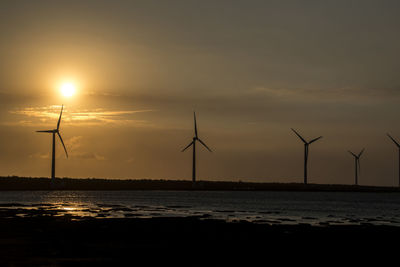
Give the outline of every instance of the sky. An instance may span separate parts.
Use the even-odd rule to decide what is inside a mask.
[[[270,182],[303,182],[304,145],[289,128],[294,128],[307,139],[324,136],[310,146],[308,182],[312,183],[354,184],[354,161],[348,150],[358,153],[362,149],[360,185],[398,186],[398,150],[385,133],[400,140],[400,127],[398,121],[400,94],[400,36],[398,32],[400,25],[400,2],[385,0],[265,1],[207,0],[164,1],[84,0],[80,1],[2,0],[0,14],[0,176],[50,177],[51,163],[51,136],[34,131],[55,129],[62,104],[64,109],[60,130],[70,156],[67,160],[61,144],[57,142],[57,163],[56,173],[57,177],[132,179],[191,179],[191,151],[180,152],[193,138],[193,112],[196,111],[199,136],[214,152],[197,146],[198,180]],[[65,81],[76,85],[76,93],[69,98],[60,94],[60,87]]]

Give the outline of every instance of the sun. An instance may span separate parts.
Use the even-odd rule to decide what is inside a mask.
[[[65,83],[63,83],[60,88],[61,94],[65,97],[72,97],[76,92],[76,87],[73,83],[67,82]]]

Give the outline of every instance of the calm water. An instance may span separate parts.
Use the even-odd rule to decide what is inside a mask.
[[[51,216],[69,215],[76,219],[87,217],[106,218],[137,217],[141,218],[171,216],[198,216],[202,218],[213,218],[231,221],[245,220],[258,223],[279,224],[289,224],[306,223],[314,225],[339,224],[383,224],[400,226],[400,194],[393,193],[305,192],[245,192],[219,191],[215,192],[191,191],[35,191],[27,192],[13,191],[11,192],[0,192],[0,205],[2,210],[16,209],[18,216],[34,216],[29,211],[41,211],[33,214],[43,214]]]

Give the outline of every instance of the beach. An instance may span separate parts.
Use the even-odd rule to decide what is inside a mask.
[[[387,225],[376,225],[368,223],[353,225],[323,225],[317,226],[303,223],[289,224],[264,224],[242,221],[229,222],[218,219],[212,219],[202,216],[137,218],[111,218],[91,217],[66,214],[53,208],[23,208],[25,216],[21,216],[21,209],[17,207],[12,208],[4,207],[0,209],[0,266],[117,266],[152,266],[162,264],[167,264],[186,266],[225,266],[237,263],[247,263],[242,266],[251,266],[268,261],[277,260],[283,263],[288,261],[307,262],[302,256],[310,254],[333,258],[332,260],[354,260],[354,253],[370,253],[371,257],[380,257],[385,255],[385,260],[389,260],[388,255],[396,256],[396,243],[400,237],[400,227]]]

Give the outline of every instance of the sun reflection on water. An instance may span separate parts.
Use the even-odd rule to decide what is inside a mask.
[[[236,205],[215,203],[215,197],[211,199],[209,193],[196,193],[201,197],[209,197],[209,203],[199,205],[195,198],[185,196],[183,191],[178,199],[175,192],[112,192],[104,191],[100,192],[94,191],[52,191],[42,192],[9,192],[0,196],[0,217],[4,218],[13,217],[51,217],[64,218],[68,220],[76,220],[114,218],[194,217],[200,219],[218,219],[233,222],[245,221],[263,224],[296,224],[303,223],[313,225],[333,225],[338,224],[359,225],[363,223],[400,226],[400,217],[397,212],[399,203],[391,209],[373,208],[367,201],[360,212],[346,206],[325,208],[321,210],[315,205],[303,208],[304,202],[293,202],[289,209],[281,197],[274,202],[269,198],[261,205],[252,205],[250,209],[232,197],[230,201]],[[329,202],[320,201],[315,204],[326,205],[334,205]],[[243,193],[230,193],[243,197]],[[389,201],[386,196],[383,196],[385,201]],[[393,202],[392,194],[389,200]]]

